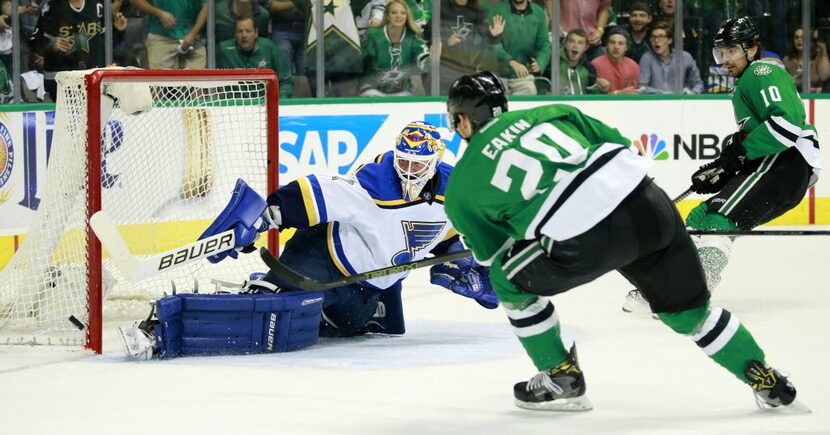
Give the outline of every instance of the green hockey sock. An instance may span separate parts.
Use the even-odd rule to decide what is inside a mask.
[[[697,236],[693,237],[705,275],[707,286],[710,291],[714,290],[721,280],[721,275],[728,263],[734,237],[707,235],[709,236]],[[707,203],[703,202],[690,212],[686,220],[687,227],[699,230],[710,230],[729,231],[738,229],[737,225],[730,219],[722,214],[714,213],[709,213]]]
[[[737,224],[724,215],[717,213],[708,213],[708,204],[703,202],[691,210],[686,219],[686,227],[698,230],[719,230],[723,231],[738,230]]]
[[[515,333],[538,370],[543,371],[554,367],[568,358],[568,353],[561,339],[558,318],[553,305],[547,298],[538,298],[535,302],[521,309],[506,309],[508,317]]]
[[[690,336],[706,355],[725,368],[743,382],[749,384],[744,372],[749,363],[754,360],[764,363],[765,359],[764,353],[750,333],[741,323],[738,318],[726,310],[719,307],[711,307],[708,303],[703,307],[676,313],[658,313],[659,318],[676,332]]]

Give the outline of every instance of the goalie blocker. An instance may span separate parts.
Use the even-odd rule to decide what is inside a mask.
[[[162,298],[155,302],[155,314],[159,320],[119,329],[127,355],[147,359],[151,357],[166,359],[182,356],[231,355],[295,351],[317,343],[323,300],[322,292],[302,292],[251,294],[179,294]]]

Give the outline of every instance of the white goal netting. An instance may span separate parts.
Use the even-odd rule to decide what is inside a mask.
[[[276,114],[268,111],[265,80],[246,79],[244,75],[237,79],[207,80],[198,77],[129,79],[130,93],[107,111],[107,97],[101,97],[102,109],[100,200],[102,208],[112,217],[133,254],[150,256],[194,241],[225,206],[237,178],[242,178],[261,195],[267,195],[268,120],[276,121]],[[83,324],[90,322],[87,277],[91,268],[102,267],[104,293],[103,318],[137,318],[149,314],[149,302],[170,291],[173,282],[179,291],[191,291],[196,284],[203,290],[212,289],[211,278],[240,282],[251,272],[265,269],[256,254],[238,260],[228,259],[217,265],[202,260],[140,283],[126,282],[115,267],[109,263],[104,249],[102,266],[88,262],[88,187],[97,183],[88,181],[87,132],[87,105],[99,95],[87,95],[84,71],[59,73],[54,134],[42,200],[19,250],[0,275],[0,344],[32,344],[83,345],[87,335],[68,319],[73,316]],[[127,114],[122,110],[128,97],[142,100],[151,95],[153,107],[138,114]],[[99,93],[106,94],[125,80],[116,78],[102,80]]]

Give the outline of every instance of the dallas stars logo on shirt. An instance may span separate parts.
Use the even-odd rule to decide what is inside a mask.
[[[89,34],[85,26],[81,23],[77,32],[73,36],[73,48],[66,54],[71,54],[80,51],[87,53],[89,53],[90,49],[90,39],[95,36],[96,33]]]
[[[466,22],[464,16],[459,15],[457,18],[457,23],[455,27],[451,27],[453,34],[458,37],[461,41],[465,41],[466,39],[472,31],[472,23]]]

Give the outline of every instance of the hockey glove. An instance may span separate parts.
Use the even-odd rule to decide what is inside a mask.
[[[743,145],[744,133],[743,131],[739,130],[727,139],[724,143],[719,158],[715,161],[719,161],[721,166],[725,171],[734,175],[742,169],[746,160],[746,150]]]
[[[199,238],[199,240],[233,229],[235,238],[235,249],[218,253],[207,258],[212,263],[218,263],[228,256],[237,259],[238,251],[248,253],[255,250],[254,245],[259,236],[259,232],[267,230],[274,219],[266,217],[271,209],[262,197],[245,183],[243,179],[238,179],[230,200],[221,213]]]
[[[691,190],[700,194],[713,194],[719,192],[732,177],[735,173],[727,173],[717,159],[700,167],[691,177]]]
[[[489,280],[489,268],[480,265],[471,257],[433,266],[430,270],[430,283],[446,288],[459,295],[473,299],[482,306],[488,309],[495,309],[500,304]]]

